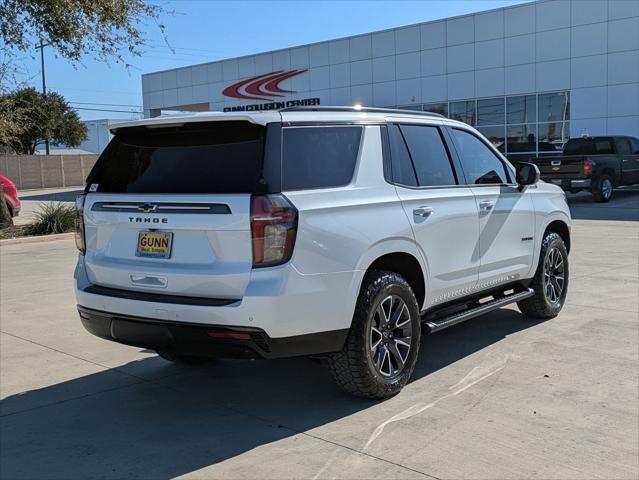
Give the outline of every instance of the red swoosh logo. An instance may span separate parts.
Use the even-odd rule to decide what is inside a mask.
[[[224,89],[222,93],[226,96],[235,98],[255,100],[270,100],[274,97],[283,97],[282,93],[296,93],[295,91],[280,89],[279,84],[283,81],[306,72],[308,70],[294,70],[285,72],[281,70],[253,77],[236,83]]]

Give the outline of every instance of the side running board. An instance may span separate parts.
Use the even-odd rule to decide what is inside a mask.
[[[429,333],[433,333],[460,323],[470,319],[484,314],[509,304],[523,300],[534,295],[534,290],[530,288],[526,289],[506,295],[495,297],[494,299],[481,304],[477,303],[473,306],[459,312],[446,316],[435,319],[428,319],[428,315],[423,323]]]

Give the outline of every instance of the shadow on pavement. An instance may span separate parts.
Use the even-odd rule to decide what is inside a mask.
[[[639,188],[635,187],[630,187],[615,190],[611,201],[607,203],[599,203],[595,202],[594,197],[589,193],[583,192],[576,194],[569,194],[567,196],[572,218],[582,220],[605,220],[628,221],[639,221]]]
[[[75,202],[77,196],[83,192],[83,188],[78,188],[77,190],[58,192],[44,193],[32,194],[20,192],[20,200],[37,201],[42,201],[49,202],[47,201],[58,202]]]
[[[0,403],[1,420],[0,477],[5,478],[50,478],[81,479],[93,477],[116,478],[169,478],[195,471],[237,456],[258,447],[343,418],[373,406],[379,402],[350,397],[337,389],[332,382],[327,367],[303,358],[275,361],[242,361],[220,360],[204,367],[182,367],[167,363],[157,357],[151,357],[51,386],[8,397]],[[413,379],[418,380],[514,333],[535,325],[516,311],[504,309],[423,339],[422,348]],[[260,477],[259,465],[254,465],[254,477]]]

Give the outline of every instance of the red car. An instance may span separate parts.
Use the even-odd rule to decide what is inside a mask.
[[[4,200],[7,205],[12,217],[17,216],[21,208],[21,204],[18,196],[17,189],[15,185],[11,180],[4,176],[0,174],[0,183],[2,183]]]

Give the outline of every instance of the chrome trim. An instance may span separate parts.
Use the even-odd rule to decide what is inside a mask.
[[[161,203],[139,202],[96,202],[91,206],[91,211],[111,212],[120,213],[135,213],[164,214],[231,214],[230,208],[227,204],[215,203],[177,203],[171,202]]]

